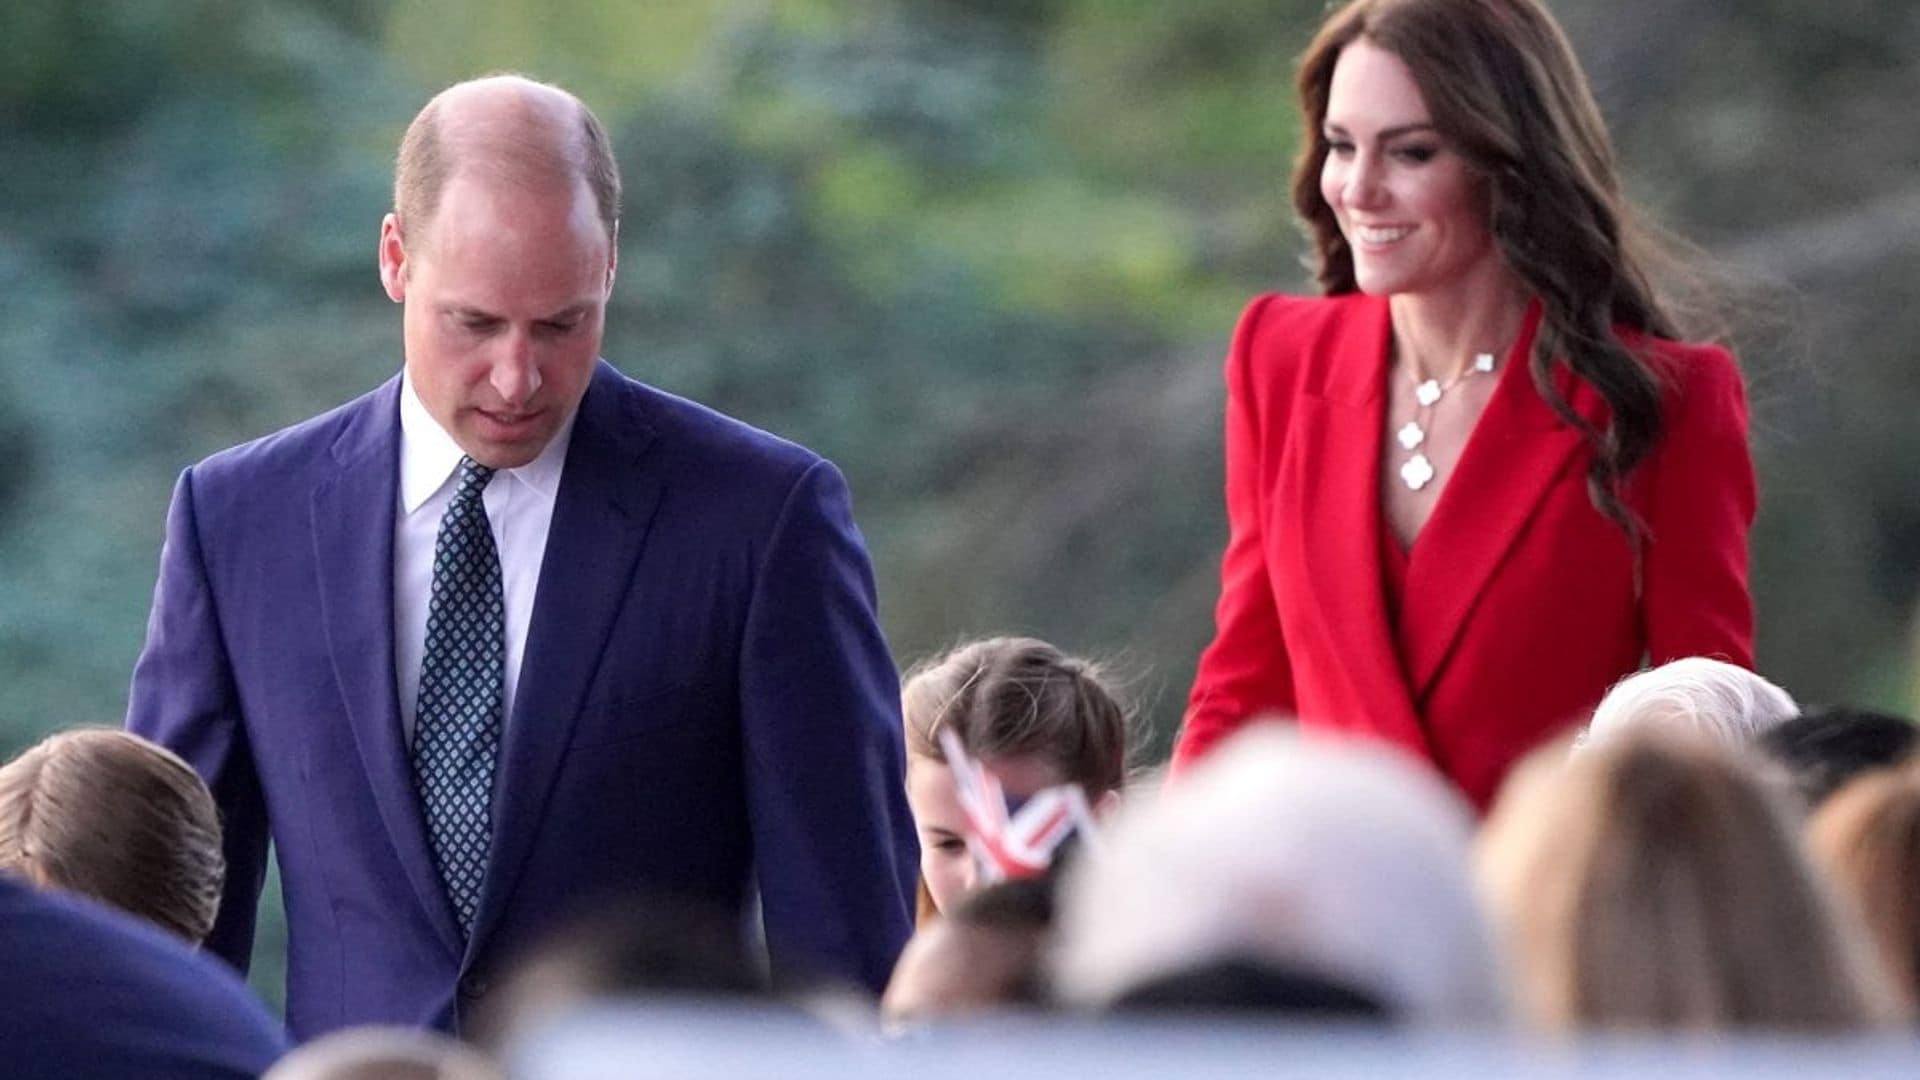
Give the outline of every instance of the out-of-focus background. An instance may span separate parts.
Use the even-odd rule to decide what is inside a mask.
[[[1221,519],[1219,357],[1239,306],[1257,290],[1309,288],[1286,190],[1297,130],[1291,65],[1324,8],[1314,0],[414,0],[12,0],[0,8],[0,752],[72,723],[117,723],[141,638],[172,480],[185,464],[351,397],[398,370],[400,326],[375,276],[375,240],[400,130],[433,90],[462,77],[505,68],[564,83],[590,101],[613,132],[628,192],[619,281],[605,350],[626,372],[817,448],[844,467],[879,574],[883,621],[902,664],[968,635],[1015,630],[1119,661],[1163,753],[1210,619]],[[1909,707],[1920,528],[1920,197],[1920,8],[1861,0],[1556,0],[1615,132],[1630,189],[1654,219],[1700,245],[1705,265],[1735,286],[1734,343],[1748,369],[1764,501],[1754,546],[1763,669],[1802,698]]]

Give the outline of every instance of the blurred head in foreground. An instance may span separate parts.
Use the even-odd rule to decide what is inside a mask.
[[[1920,1001],[1920,769],[1911,766],[1860,777],[1825,802],[1808,825],[1808,840],[1816,861],[1863,917],[1881,958],[1910,1007]]]
[[[262,1080],[505,1080],[505,1073],[477,1053],[445,1035],[414,1029],[394,1027],[359,1027],[336,1032],[298,1048],[273,1067]]]
[[[71,890],[143,918],[198,946],[212,928],[224,883],[225,865],[219,816],[208,789],[191,767],[173,753],[138,736],[114,729],[78,729],[49,736],[0,769],[0,869],[13,871],[39,886]]]
[[[1920,745],[1920,728],[1905,717],[1846,706],[1812,706],[1803,710],[1802,714],[1765,732],[1758,740],[1759,748],[1786,768],[1808,808],[1816,808],[1858,775],[1868,771],[1894,766],[1909,760]]]
[[[1798,714],[1798,705],[1785,690],[1743,667],[1704,657],[1687,657],[1636,673],[1613,685],[1596,709],[1581,746],[1597,744],[1640,726],[1655,726],[1688,729],[1735,744],[1745,744]]]
[[[1523,764],[1503,792],[1482,834],[1479,871],[1492,913],[1506,940],[1521,1012],[1541,1029],[1748,1030],[1844,1033],[1896,1019],[1901,1011],[1856,919],[1833,899],[1800,850],[1789,800],[1766,781],[1758,760],[1699,731],[1651,727],[1622,733],[1569,758],[1549,747]]]
[[[950,912],[920,928],[904,949],[882,1003],[883,1017],[892,1024],[951,1018],[1000,1009],[1044,1006],[1042,959],[1050,938],[1054,910],[1055,878],[1045,876],[991,884],[959,901]]]
[[[1123,808],[1099,845],[1069,869],[1063,882],[1053,977],[1061,999],[1086,1006],[1108,1008],[1147,988],[1185,982],[1208,1004],[1231,1008],[1235,994],[1220,991],[1238,984],[1277,1011],[1380,1015],[1420,1025],[1498,1021],[1504,1013],[1496,963],[1468,876],[1471,813],[1455,792],[1429,770],[1391,750],[1359,742],[1316,741],[1275,725],[1260,725],[1237,736],[1154,800]],[[1136,1002],[1173,1005],[1183,996],[1147,993]]]
[[[674,896],[633,897],[592,917],[577,921],[544,942],[518,963],[498,992],[489,997],[472,1030],[478,1045],[499,1052],[517,1038],[578,1007],[611,1000],[715,1000],[760,1001],[770,998],[771,988],[745,952],[740,925],[727,912]]]
[[[978,886],[977,871],[966,844],[967,825],[941,745],[941,731],[952,731],[966,751],[995,775],[1011,798],[1023,798],[1050,786],[1077,783],[1097,811],[1125,783],[1129,718],[1097,666],[1035,639],[1000,637],[971,642],[913,668],[904,681],[902,695],[908,757],[907,792],[922,850],[923,924],[929,911],[945,911]]]

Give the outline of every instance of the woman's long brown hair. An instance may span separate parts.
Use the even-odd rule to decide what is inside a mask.
[[[1343,48],[1361,37],[1401,58],[1420,87],[1436,128],[1487,184],[1490,232],[1505,261],[1543,305],[1543,322],[1528,366],[1536,389],[1555,413],[1584,434],[1594,452],[1587,483],[1595,507],[1619,525],[1637,551],[1645,528],[1621,496],[1626,477],[1648,456],[1661,435],[1661,378],[1645,359],[1618,338],[1617,326],[1666,339],[1681,336],[1649,277],[1650,267],[1672,261],[1635,220],[1620,191],[1611,143],[1581,68],[1560,28],[1535,0],[1356,0],[1329,17],[1303,56],[1298,81],[1304,116],[1303,146],[1293,177],[1293,202],[1316,244],[1318,282],[1328,296],[1357,290],[1352,254],[1319,187],[1328,146],[1323,130],[1333,70]],[[1552,371],[1559,362],[1596,389],[1609,407],[1610,422],[1599,428],[1576,413],[1555,385]]]

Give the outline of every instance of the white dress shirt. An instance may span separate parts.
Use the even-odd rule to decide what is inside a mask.
[[[458,467],[464,452],[428,412],[407,376],[403,375],[400,402],[399,504],[395,520],[394,589],[395,664],[403,733],[408,747],[412,746],[429,610],[436,539],[444,512],[456,487]],[[521,664],[554,507],[573,424],[570,416],[540,454],[526,465],[497,472],[483,492],[483,501],[500,559],[505,613],[504,720],[512,715]]]

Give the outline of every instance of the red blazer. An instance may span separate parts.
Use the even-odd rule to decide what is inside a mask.
[[[1699,654],[1751,666],[1753,615],[1747,583],[1747,535],[1756,505],[1742,381],[1731,356],[1722,348],[1644,339],[1665,385],[1663,437],[1627,485],[1626,500],[1647,525],[1642,590],[1636,598],[1633,553],[1624,533],[1591,505],[1585,481],[1592,451],[1540,398],[1526,366],[1540,314],[1535,304],[1464,451],[1410,553],[1399,620],[1390,622],[1383,586],[1381,464],[1391,328],[1385,299],[1353,294],[1321,299],[1257,297],[1241,318],[1227,363],[1226,495],[1230,526],[1214,640],[1202,656],[1174,759],[1175,773],[1257,714],[1294,714],[1306,728],[1385,739],[1433,763],[1484,809],[1515,758],[1568,726],[1583,722],[1610,684],[1643,665]],[[1569,403],[1590,422],[1603,424],[1609,412],[1597,391],[1562,368],[1556,376]]]

